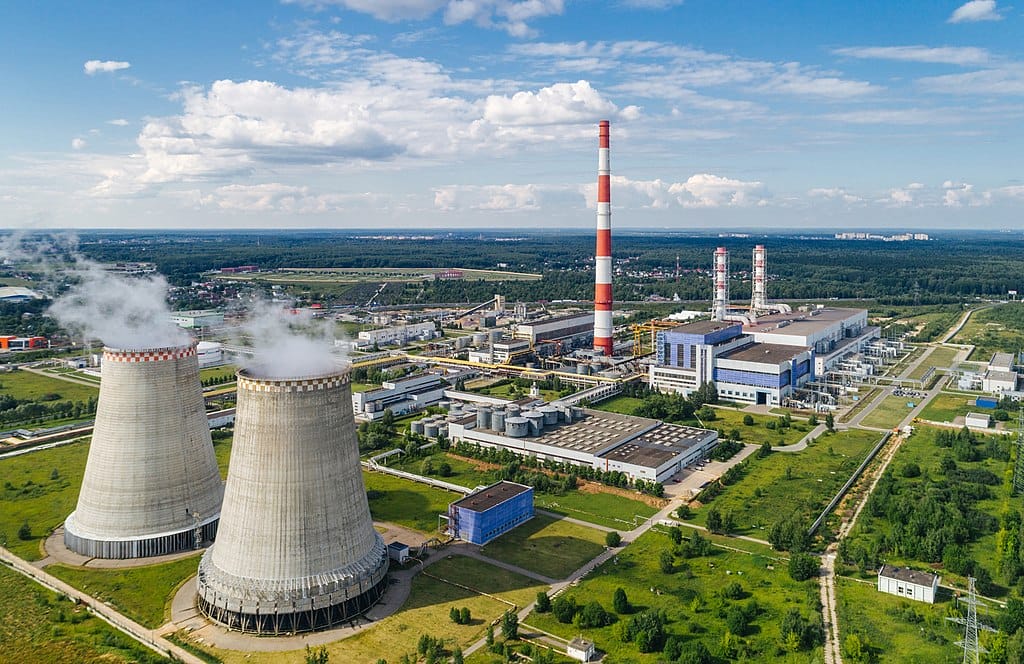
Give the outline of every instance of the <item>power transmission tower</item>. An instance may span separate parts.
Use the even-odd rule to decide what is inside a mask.
[[[1024,406],[1018,410],[1018,431],[1015,444],[1016,450],[1016,455],[1013,476],[1013,495],[1019,495],[1024,493]]]
[[[977,609],[978,603],[974,577],[968,577],[969,585],[968,594],[966,600],[968,609],[966,618],[946,618],[951,621],[965,626],[965,635],[962,641],[956,643],[964,649],[963,664],[980,664],[980,654],[987,651],[981,647],[978,634],[979,629],[993,632],[997,630],[977,621]]]

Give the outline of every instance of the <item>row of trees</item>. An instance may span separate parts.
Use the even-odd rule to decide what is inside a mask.
[[[77,419],[96,413],[97,401],[96,396],[91,396],[85,401],[79,401],[61,400],[60,394],[48,394],[32,400],[19,400],[8,394],[2,394],[0,398],[0,426],[5,426],[31,422],[39,423],[47,421],[69,419]]]

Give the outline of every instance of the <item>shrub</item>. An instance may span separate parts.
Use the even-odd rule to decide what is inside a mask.
[[[621,541],[621,536],[618,532],[614,531],[610,531],[606,533],[605,542],[608,547],[616,547],[620,545]]]
[[[625,614],[630,612],[631,608],[626,593],[623,588],[620,587],[614,592],[612,605],[615,612],[619,614]]]
[[[813,555],[805,553],[793,553],[790,559],[788,569],[791,578],[797,581],[803,581],[811,578],[815,576],[819,573],[820,563],[819,559]]]
[[[746,426],[754,426],[754,420],[751,414],[746,414],[743,416],[742,423]]]
[[[721,592],[723,597],[734,600],[741,599],[744,595],[744,591],[741,584],[738,582],[730,582],[723,587]]]
[[[665,550],[661,553],[659,560],[660,568],[663,573],[669,574],[673,573],[675,565],[674,564],[674,556],[671,551]]]
[[[599,602],[594,601],[585,606],[580,615],[579,622],[579,626],[585,628],[597,628],[607,626],[613,622],[613,616],[606,611]]]
[[[908,478],[915,478],[921,476],[921,471],[919,466],[915,463],[908,463],[902,468],[902,473],[903,477]]]
[[[538,591],[536,598],[535,609],[538,613],[545,613],[551,611],[551,602],[546,592],[542,591]]]
[[[29,521],[25,521],[17,531],[17,535],[20,540],[26,541],[32,538],[31,528],[28,522]]]

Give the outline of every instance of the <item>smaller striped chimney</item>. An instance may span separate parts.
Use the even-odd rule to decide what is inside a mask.
[[[599,149],[597,215],[597,235],[595,265],[594,332],[594,349],[601,351],[608,357],[613,355],[612,321],[612,270],[611,247],[610,169],[610,123],[606,120],[599,122]]]

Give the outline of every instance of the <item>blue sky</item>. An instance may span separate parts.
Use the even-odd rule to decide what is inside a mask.
[[[1018,228],[1024,208],[1024,39],[1024,12],[1002,0],[867,2],[685,0],[295,0],[287,2],[13,3],[0,24],[0,78],[6,90],[0,112],[0,219],[6,227],[116,228],[592,227],[594,220],[597,121],[612,120],[613,226],[624,228],[804,227]]]

